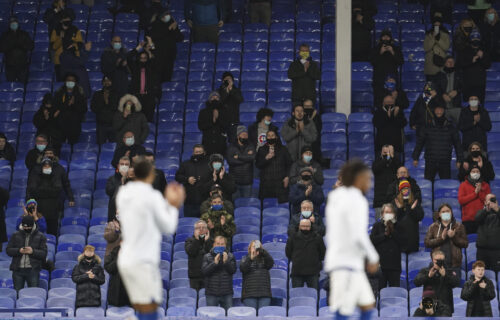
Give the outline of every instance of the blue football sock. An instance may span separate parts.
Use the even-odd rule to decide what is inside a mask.
[[[159,312],[155,311],[151,313],[137,313],[137,318],[140,320],[158,320],[158,313]]]
[[[348,320],[349,317],[341,314],[340,313],[338,310],[335,314],[334,319],[335,320]]]
[[[370,309],[370,310],[362,312],[361,315],[360,320],[369,320],[371,319],[373,314],[374,314],[375,309]]]

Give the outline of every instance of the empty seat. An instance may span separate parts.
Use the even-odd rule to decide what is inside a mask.
[[[202,307],[198,308],[197,312],[197,316],[200,317],[206,317],[210,318],[223,317],[225,316],[225,311],[222,307],[204,306],[206,307]]]

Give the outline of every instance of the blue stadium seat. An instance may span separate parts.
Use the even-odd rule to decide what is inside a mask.
[[[293,307],[290,307],[288,311],[288,316],[291,317],[301,317],[299,316],[306,317],[315,317],[317,316],[316,307],[308,306],[297,306]]]
[[[182,306],[184,307],[178,306],[172,306],[174,307],[169,307],[166,312],[167,312],[167,317],[194,317],[195,315],[195,307],[193,306]]]

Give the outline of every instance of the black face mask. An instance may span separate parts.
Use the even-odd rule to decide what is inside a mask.
[[[472,32],[473,28],[471,27],[465,27],[463,28],[465,32],[470,33]]]
[[[451,73],[455,71],[455,68],[453,67],[444,67],[443,70],[444,72],[449,74],[450,73]]]
[[[277,143],[277,139],[275,138],[273,139],[267,139],[267,143],[273,145],[275,145]]]
[[[191,160],[195,162],[198,162],[203,159],[203,155],[197,154],[199,155],[193,155],[191,156]]]
[[[314,109],[310,108],[312,109],[306,108],[308,109],[304,109],[305,114],[309,117],[311,117],[314,112]]]
[[[443,116],[439,117],[436,117],[435,120],[436,124],[440,125],[440,126],[444,125],[446,118]]]
[[[311,175],[302,175],[301,178],[303,181],[311,181],[312,179]]]
[[[311,232],[311,230],[300,230],[302,234],[307,235],[309,235]]]
[[[387,46],[391,45],[391,40],[382,40],[381,43],[382,45],[386,45]]]
[[[471,156],[475,158],[481,156],[481,152],[479,151],[472,151],[471,154]]]
[[[248,138],[239,138],[240,143],[245,146],[248,145],[249,141],[248,142]]]
[[[23,229],[26,234],[30,234],[32,232],[32,228],[25,228]]]

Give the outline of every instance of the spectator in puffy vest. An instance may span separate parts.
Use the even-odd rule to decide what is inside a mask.
[[[78,264],[73,268],[72,277],[73,282],[76,284],[76,295],[75,308],[86,307],[97,307],[101,306],[101,292],[100,288],[105,282],[105,277],[103,268],[101,265],[101,258],[95,254],[95,248],[90,245],[86,245],[82,254],[78,258]]]
[[[192,38],[193,42],[210,42],[215,44],[218,43],[218,38],[219,28],[222,28],[224,21],[224,8],[222,0],[188,0],[184,2],[184,15],[186,22],[192,31]]]
[[[126,94],[119,99],[118,111],[114,115],[112,124],[116,137],[116,141],[121,141],[126,131],[130,131],[134,133],[134,136],[138,144],[143,144],[148,136],[149,132],[149,126],[145,115],[141,112],[142,106],[139,100],[134,95]]]
[[[294,106],[301,104],[304,100],[309,99],[316,102],[316,81],[321,80],[321,72],[318,63],[311,58],[310,51],[310,46],[304,42],[299,48],[298,56],[290,65],[288,71],[288,78],[292,80],[292,94],[291,98]]]
[[[97,143],[102,144],[108,142],[114,142],[116,138],[112,127],[113,117],[118,107],[118,98],[119,98],[114,90],[112,81],[110,77],[104,75],[102,82],[102,88],[93,94],[91,102],[91,109],[96,115],[97,137]]]
[[[188,274],[190,282],[190,287],[198,291],[199,290],[205,287],[202,271],[202,262],[205,255],[211,251],[214,241],[210,236],[210,232],[205,221],[203,220],[198,220],[194,225],[194,233],[192,237],[185,240],[185,251],[188,256]]]
[[[465,159],[461,167],[460,166],[458,177],[460,181],[464,181],[468,174],[472,164],[476,163],[480,170],[483,181],[488,182],[492,181],[495,177],[494,169],[492,163],[488,159],[486,152],[483,151],[482,145],[478,142],[474,142],[469,145],[465,154]]]
[[[315,208],[320,208],[325,200],[324,194],[322,188],[313,181],[313,173],[312,169],[308,167],[305,167],[300,170],[300,179],[297,183],[292,185],[290,189],[289,201],[292,206],[292,213],[297,213],[301,211],[300,204],[305,200],[309,200],[313,202]]]
[[[478,142],[483,146],[485,151],[487,151],[487,134],[492,128],[492,126],[488,111],[484,107],[480,105],[478,96],[469,96],[469,106],[462,109],[459,117],[458,128],[462,133],[462,145],[464,150],[466,150],[472,142]]]
[[[29,52],[34,49],[34,43],[29,34],[25,31],[20,29],[18,18],[14,16],[9,19],[9,29],[0,35],[0,52],[4,53],[5,76],[7,81],[12,82],[26,82],[28,74],[29,63],[28,65]]]
[[[477,240],[476,244],[477,250],[477,260],[481,260],[485,262],[487,269],[492,270],[496,272],[500,271],[500,210],[496,196],[493,194],[488,194],[485,199],[484,209],[478,211],[475,217],[475,221],[478,225],[477,234]]]
[[[294,234],[299,231],[299,227],[300,221],[304,219],[308,219],[311,223],[311,232],[315,232],[322,236],[326,235],[325,234],[325,227],[322,217],[316,212],[320,209],[315,210],[313,202],[309,200],[303,200],[300,205],[300,212],[292,214],[288,228],[288,236],[292,236]]]
[[[496,297],[496,288],[493,282],[485,276],[485,265],[483,261],[477,260],[472,266],[472,274],[469,279],[465,283],[461,293],[461,299],[467,301],[466,317],[493,317],[492,307],[490,301]]]
[[[401,164],[399,158],[399,154],[396,154],[392,145],[384,145],[381,149],[380,156],[372,163],[372,169],[374,176],[374,193],[373,206],[377,212],[376,217],[380,217],[380,209],[383,204],[386,203],[386,193],[385,186],[389,185],[396,180],[396,173]],[[394,199],[390,199],[391,202]]]
[[[243,198],[248,198],[252,196],[253,174],[253,170],[256,153],[254,145],[249,142],[247,128],[241,125],[237,127],[236,137],[237,135],[237,141],[230,145],[227,151],[227,161],[229,165],[229,170],[234,178],[236,186],[236,191],[232,199]]]
[[[296,161],[301,158],[301,151],[303,146],[312,146],[318,135],[314,122],[312,121],[305,115],[304,108],[301,104],[297,104],[293,109],[292,116],[288,121],[284,123],[281,129],[281,134],[287,145],[287,148],[290,154],[292,161]]]
[[[318,162],[314,160],[314,155],[312,146],[304,146],[301,150],[301,158],[296,160],[291,166],[289,176],[291,185],[296,184],[300,179],[300,172],[302,169],[307,167],[312,169],[313,175],[313,181],[318,185],[323,185],[324,181],[323,171],[321,166]]]

